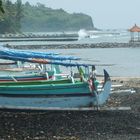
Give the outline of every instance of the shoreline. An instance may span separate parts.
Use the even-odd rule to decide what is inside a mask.
[[[84,43],[80,44],[75,42],[74,44],[52,44],[36,45],[7,45],[9,44],[5,45],[4,46],[6,47],[16,49],[82,49],[97,48],[135,48],[140,47],[140,42],[138,43],[118,43],[116,42],[112,43],[108,42],[98,43]]]

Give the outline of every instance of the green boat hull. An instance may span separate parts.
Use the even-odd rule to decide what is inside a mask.
[[[30,81],[25,81],[11,82],[0,82],[0,87],[3,86],[4,87],[9,86],[7,87],[11,86],[15,86],[30,85],[37,85],[52,84],[59,84],[72,83],[72,80],[70,79],[62,79],[58,80],[44,80]]]
[[[0,86],[0,108],[6,108],[11,107],[16,109],[17,108],[45,108],[43,109],[52,108],[71,108],[76,107],[80,108],[83,107],[87,107],[98,106],[104,104],[107,100],[109,96],[111,87],[111,81],[108,74],[106,72],[105,77],[105,82],[100,92],[98,92],[94,89],[91,90],[91,87],[88,81],[86,82],[82,82],[78,81],[72,82],[73,80],[66,79],[66,80],[49,81],[43,82],[43,80],[41,85],[40,83],[42,82],[18,82],[6,83],[6,85],[2,84]]]
[[[111,86],[111,82],[109,80],[104,86],[104,90],[101,92],[97,94],[95,93],[91,93],[88,89],[86,83],[84,89],[83,87],[79,87],[79,84],[77,84],[78,92],[76,92],[76,88],[73,87],[73,90],[69,90],[68,88],[62,89],[60,90],[63,92],[59,93],[60,88],[57,92],[56,87],[55,90],[51,89],[49,92],[45,92],[45,95],[49,95],[47,96],[35,96],[35,94],[34,93],[32,97],[27,97],[25,96],[30,94],[25,94],[25,91],[21,93],[24,93],[24,96],[19,97],[15,96],[13,96],[13,90],[11,93],[12,96],[5,96],[0,96],[0,108],[5,109],[11,108],[15,110],[16,109],[26,109],[33,110],[31,109],[46,110],[51,110],[68,108],[72,108],[91,107],[98,106],[104,104],[107,100],[109,96]],[[18,93],[17,91],[17,95],[20,95],[19,91]],[[8,93],[6,92],[5,92],[5,95]],[[54,91],[55,91],[56,92],[51,92]]]
[[[89,84],[87,83],[79,82],[72,84],[74,83],[70,83],[70,81],[64,80],[58,80],[60,81],[42,82],[44,83],[33,82],[29,84],[28,82],[28,84],[24,82],[26,84],[19,83],[15,83],[4,85],[0,85],[0,94],[3,95],[20,95],[18,96],[25,95],[30,95],[28,96],[35,95],[45,95],[47,96],[52,95],[56,95],[73,94],[77,94],[75,93],[81,94],[90,93]],[[56,83],[57,82],[59,83]]]

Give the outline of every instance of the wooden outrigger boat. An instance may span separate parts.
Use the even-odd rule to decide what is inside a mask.
[[[4,107],[11,106],[26,108],[26,107],[30,108],[34,107],[49,108],[54,108],[58,107],[63,108],[70,108],[79,107],[77,108],[84,107],[89,107],[98,106],[104,104],[107,100],[109,96],[111,87],[111,82],[109,76],[105,70],[105,80],[104,85],[101,91],[100,92],[93,88],[91,88],[91,84],[93,87],[94,83],[84,82],[85,81],[82,82],[78,81],[74,83],[69,81],[70,82],[62,83],[54,83],[34,84],[30,84],[0,85],[0,105]]]
[[[4,76],[0,76],[0,83],[3,82],[10,82],[15,81],[13,82],[24,81],[29,81],[44,80],[48,80],[47,76],[44,74],[26,74],[24,75],[12,75]],[[48,77],[51,78],[51,77],[52,76]]]
[[[19,86],[33,86],[33,85],[35,86],[38,85],[36,86],[40,85],[44,85],[59,84],[72,83],[72,80],[69,78],[65,78],[67,79],[62,79],[54,80],[50,79],[52,80],[41,80],[27,81],[22,81],[12,82],[14,81],[10,82],[0,82],[0,86],[2,87],[3,86],[7,87],[5,86],[9,87],[12,86],[10,87]],[[79,80],[75,81],[75,82],[79,82],[77,81]]]
[[[60,74],[60,70],[58,66],[54,65],[51,65],[51,68],[48,68],[51,70],[46,70],[46,68],[44,69],[43,65],[42,65],[42,69],[39,65],[39,68],[35,69],[31,69],[29,66],[26,73],[26,68],[19,66],[16,68],[0,69],[2,72],[0,73],[4,73],[6,72],[10,74],[2,75],[0,77],[0,82],[9,82],[16,81],[14,82],[21,81],[29,81],[42,80],[46,80],[50,79],[54,77],[62,77],[63,79],[64,75],[67,76],[66,74]],[[0,51],[0,58],[3,59],[9,60],[13,60],[14,63],[8,63],[9,64],[7,65],[14,64],[20,64],[16,61],[29,62],[43,64],[47,64],[51,60],[77,60],[80,59],[76,57],[72,57],[68,56],[69,57],[63,56],[61,56],[57,57],[58,53],[53,53],[29,51],[20,50],[16,50],[4,48],[2,47]],[[42,58],[49,58],[50,60],[47,60]],[[7,64],[7,63],[1,63],[3,64]],[[25,70],[25,73],[22,71]],[[15,73],[19,72],[18,73],[18,74]],[[29,73],[28,71],[29,68]],[[20,73],[21,71],[21,75]]]
[[[49,64],[60,65],[68,67],[78,67],[79,72],[80,76],[80,80],[74,79],[72,73],[69,78],[65,79],[54,80],[42,81],[32,81],[24,82],[26,81],[18,82],[10,82],[0,83],[0,108],[6,108],[11,107],[16,109],[17,108],[23,108],[21,109],[27,108],[31,109],[36,108],[46,109],[65,108],[73,108],[90,107],[99,106],[105,103],[107,100],[109,96],[111,87],[111,81],[108,73],[104,69],[104,83],[100,91],[98,91],[98,89],[96,85],[96,80],[92,70],[90,74],[89,71],[89,67],[94,66],[90,64],[69,63],[60,61],[42,61],[42,60],[38,62],[45,64]],[[35,59],[22,57],[16,57],[4,55],[1,55],[0,58],[14,60],[36,63]],[[84,67],[88,69],[88,71],[86,74],[82,71],[81,67]],[[62,59],[61,57],[57,57],[57,59]],[[66,59],[70,59],[72,58],[68,58]]]

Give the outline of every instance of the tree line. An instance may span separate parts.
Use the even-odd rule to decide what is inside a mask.
[[[21,19],[23,15],[22,2],[21,0],[17,0],[15,3],[13,3],[9,0],[3,0],[2,2],[2,6],[4,10],[4,12],[1,12],[0,15],[0,33],[13,33],[20,32],[21,26]]]
[[[14,33],[28,31],[32,32],[55,31],[70,31],[79,30],[82,28],[89,29],[93,29],[94,27],[91,17],[82,13],[71,13],[73,14],[68,13],[62,9],[55,9],[49,8],[44,5],[40,3],[38,3],[35,5],[30,5],[29,1],[23,4],[22,1],[23,0],[17,0],[15,1],[17,2],[13,3],[9,0],[3,0],[2,7],[5,10],[2,12],[0,12],[0,33]]]

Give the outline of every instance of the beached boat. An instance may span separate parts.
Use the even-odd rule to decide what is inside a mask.
[[[50,67],[52,68],[48,70],[44,69],[46,70],[44,70],[40,68],[36,69],[32,69],[29,71],[25,70],[27,69],[21,69],[23,70],[19,71],[20,68],[12,68],[8,71],[9,70],[5,71],[5,70],[0,71],[0,83],[3,82],[10,82],[15,81],[13,82],[24,81],[30,81],[45,80],[54,79],[54,78],[56,79],[61,76],[62,77],[64,77],[64,74],[60,73],[60,71],[59,66],[56,66],[54,65]]]
[[[80,59],[76,57],[66,56],[58,56],[57,57],[58,53],[54,53],[30,51],[18,50],[10,49],[2,47],[1,46],[0,54],[0,58],[6,60],[16,62],[13,64],[17,64],[17,65],[14,69],[13,65],[12,68],[1,68],[0,71],[0,82],[16,81],[23,81],[42,80],[47,80],[52,78],[57,79],[62,78],[68,76],[68,74],[62,74],[59,68],[58,62],[52,62],[55,60],[63,61],[64,60],[78,60]],[[34,67],[31,67],[31,63],[35,63]],[[26,64],[30,65],[28,67],[26,66],[25,68],[25,64],[28,65]],[[45,64],[51,64],[49,67]],[[32,62],[30,63],[23,63],[25,62]],[[14,63],[9,63],[8,64],[9,65]],[[6,64],[8,63],[3,63],[1,64]],[[54,64],[56,63],[57,65]],[[39,64],[41,65],[38,65]],[[43,65],[44,64],[46,65]]]
[[[55,84],[59,84],[72,83],[72,80],[69,78],[64,79],[63,77],[63,79],[53,80],[36,80],[22,81],[16,81],[18,82],[13,81],[7,82],[8,81],[4,82],[0,82],[0,86],[6,86],[4,87],[8,86],[6,87],[14,86],[18,86],[16,87],[21,86],[33,86],[34,84],[34,86],[38,85],[36,86],[41,85],[45,85],[49,84],[47,85]],[[78,81],[79,80],[75,81],[78,82]]]
[[[30,58],[29,54],[28,57],[23,56],[19,56],[19,54],[17,54],[17,56],[1,54],[0,58],[8,60],[20,61],[25,62],[35,63],[55,65],[69,67],[77,67],[79,72],[80,78],[80,80],[74,79],[73,77],[73,73],[71,70],[71,75],[65,79],[61,78],[59,80],[55,79],[43,81],[14,82],[10,82],[0,83],[0,107],[7,107],[11,106],[17,108],[45,108],[43,109],[52,108],[71,108],[76,107],[80,108],[83,107],[87,107],[98,106],[104,104],[107,100],[109,96],[111,87],[111,81],[108,73],[104,69],[104,82],[103,86],[100,91],[98,89],[96,80],[93,69],[94,68],[93,64],[84,64],[59,61],[62,60],[70,60],[74,59],[75,61],[75,58],[71,57],[54,56],[48,57],[51,59],[34,58],[34,53]],[[85,73],[82,68],[83,66],[85,69]],[[90,68],[92,67],[91,74],[90,72]],[[56,61],[52,61],[52,59],[54,60]]]
[[[104,104],[108,98],[110,93],[111,83],[109,76],[105,70],[105,78],[104,85],[101,91],[97,93],[97,89],[91,88],[91,83],[87,82],[82,82],[78,81],[74,83],[73,82],[67,83],[50,84],[40,84],[30,85],[26,84],[10,85],[0,85],[0,105],[4,107],[10,106],[26,108],[26,107],[30,108],[34,107],[49,108],[53,108],[57,107],[64,108],[70,107],[68,108],[79,107],[87,107],[98,106]]]
[[[10,82],[15,81],[13,82],[24,81],[29,81],[44,80],[48,80],[48,78],[45,74],[40,74],[36,73],[38,74],[26,74],[22,75],[24,74],[20,75],[11,75],[5,76],[7,75],[3,76],[0,76],[0,83],[3,82]],[[51,77],[52,76],[49,77],[50,79]]]

